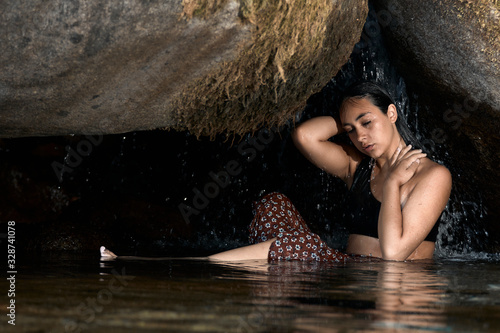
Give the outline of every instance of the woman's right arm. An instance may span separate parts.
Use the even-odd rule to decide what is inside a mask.
[[[328,116],[319,116],[311,119],[299,125],[294,131],[292,135],[295,144],[298,149],[307,159],[320,168],[333,175],[337,176],[347,182],[348,177],[355,166],[352,162],[352,156],[358,156],[356,149],[350,146],[334,143],[327,140],[338,134],[344,132],[338,119]]]

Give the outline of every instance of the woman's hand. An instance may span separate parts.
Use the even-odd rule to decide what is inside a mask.
[[[398,184],[396,185],[401,186],[408,182],[414,175],[420,163],[420,159],[426,157],[426,153],[423,153],[421,149],[412,150],[412,146],[410,145],[403,148],[400,145],[391,158],[389,162],[384,165],[384,168],[387,168],[386,175],[386,182]]]

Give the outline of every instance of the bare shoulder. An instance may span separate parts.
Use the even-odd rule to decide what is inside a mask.
[[[427,158],[423,158],[413,181],[411,192],[417,191],[419,192],[426,193],[427,198],[431,200],[447,201],[450,195],[452,184],[452,177],[450,172],[446,167]]]
[[[410,182],[406,184],[409,187],[404,188],[402,195],[402,206],[405,207],[405,212],[414,215],[418,212],[418,214],[430,214],[431,218],[427,219],[434,223],[437,219],[439,215],[445,207],[449,199],[452,185],[452,179],[450,171],[446,167],[427,158],[421,159],[417,172]],[[422,206],[427,207],[426,211],[421,209]]]
[[[423,158],[417,173],[417,181],[426,183],[429,182],[441,184],[443,186],[451,187],[452,179],[450,171],[446,167],[427,158]]]

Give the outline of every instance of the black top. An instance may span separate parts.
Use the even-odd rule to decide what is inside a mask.
[[[370,189],[370,179],[371,175],[370,158],[364,158],[358,166],[355,172],[352,185],[349,191],[348,212],[352,218],[348,225],[348,229],[351,234],[358,234],[378,238],[378,221],[381,203],[375,199]],[[438,234],[439,223],[436,223],[425,239],[427,241],[435,242]]]

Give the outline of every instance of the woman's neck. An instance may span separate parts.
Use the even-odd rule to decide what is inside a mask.
[[[389,162],[391,158],[392,158],[398,148],[402,149],[407,146],[405,142],[402,138],[398,132],[397,135],[391,143],[385,153],[384,153],[379,157],[375,159],[376,161],[376,165],[381,169],[385,164],[385,163]]]

